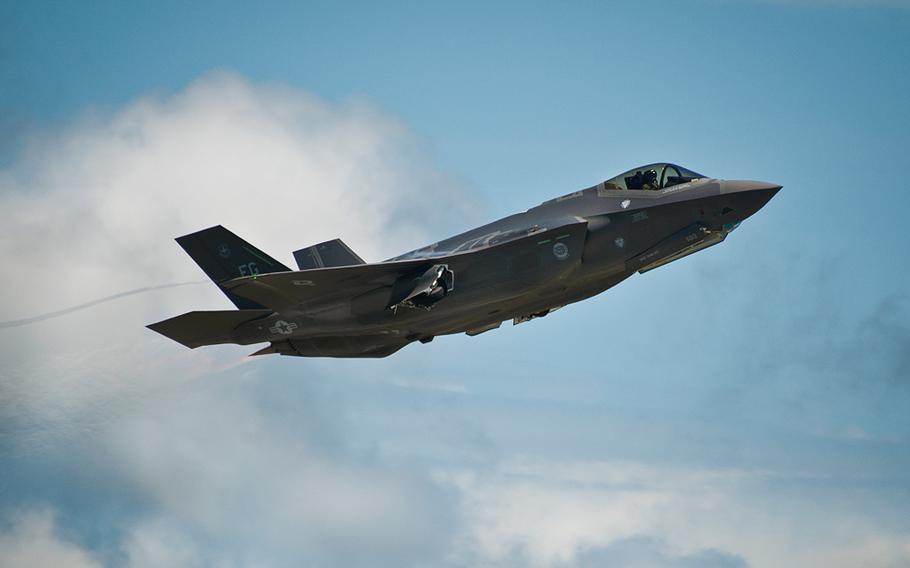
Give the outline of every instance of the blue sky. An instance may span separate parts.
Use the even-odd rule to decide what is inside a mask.
[[[638,164],[667,159],[716,177],[777,181],[784,191],[721,246],[627,281],[605,294],[533,322],[475,337],[445,337],[377,361],[246,359],[247,348],[228,346],[190,352],[143,329],[145,324],[186,310],[228,308],[214,286],[202,285],[148,292],[33,325],[0,329],[0,543],[12,565],[637,566],[910,566],[910,303],[903,213],[910,204],[902,174],[910,138],[910,5],[903,1],[690,1],[670,2],[365,5],[328,3],[247,5],[5,3],[0,9],[0,204],[9,217],[0,236],[0,260],[8,284],[0,293],[0,321],[26,318],[141,286],[200,279],[172,237],[220,222],[287,262],[292,249],[339,236],[370,260],[378,260],[603,180]]]

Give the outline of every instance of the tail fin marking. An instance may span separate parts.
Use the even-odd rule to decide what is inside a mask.
[[[238,296],[221,286],[223,282],[237,277],[279,272],[286,272],[291,270],[222,226],[218,225],[198,232],[178,237],[176,241],[239,309],[261,309],[265,307],[250,300]]]

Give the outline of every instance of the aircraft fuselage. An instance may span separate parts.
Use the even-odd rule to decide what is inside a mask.
[[[242,278],[227,282],[223,287],[274,311],[236,326],[230,334],[230,342],[245,344],[271,342],[263,352],[305,356],[382,357],[413,341],[427,342],[437,336],[463,332],[474,335],[496,328],[505,320],[521,323],[602,292],[638,272],[644,272],[723,241],[730,232],[769,201],[781,186],[761,182],[690,178],[678,174],[684,169],[670,165],[678,181],[672,185],[656,182],[654,169],[635,172],[546,202],[538,206],[432,244],[366,268],[350,294],[317,289],[322,281],[307,279],[312,269],[291,273],[300,277],[263,275],[258,282]],[[375,286],[367,282],[383,266],[402,267],[397,280],[376,276]],[[281,291],[272,302],[268,287],[271,281]],[[338,268],[333,277],[357,267]],[[333,275],[332,268],[322,268],[322,273]],[[416,294],[424,284],[428,284],[424,294]]]

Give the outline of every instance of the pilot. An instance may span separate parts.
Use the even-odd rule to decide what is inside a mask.
[[[658,185],[657,176],[657,172],[653,169],[646,171],[642,174],[642,189],[647,190],[655,190],[659,189]]]

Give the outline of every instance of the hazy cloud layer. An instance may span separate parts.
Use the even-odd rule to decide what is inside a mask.
[[[350,448],[336,431],[336,418],[304,397],[288,407],[259,387],[261,365],[248,370],[243,352],[230,347],[192,354],[144,329],[144,324],[192,308],[224,308],[228,302],[211,286],[156,289],[4,333],[0,356],[0,470],[5,472],[0,504],[11,515],[2,536],[15,561],[89,566],[96,562],[133,565],[297,565],[301,562],[405,566],[444,552],[455,516],[449,492],[420,468],[406,470]],[[172,240],[175,236],[221,223],[287,262],[292,249],[340,236],[369,260],[391,255],[464,225],[476,211],[476,201],[462,183],[435,170],[420,141],[400,121],[359,100],[335,104],[281,85],[255,85],[231,73],[213,73],[175,94],[140,99],[117,111],[89,114],[58,132],[37,133],[19,159],[0,173],[0,209],[13,212],[0,235],[0,263],[16,276],[17,285],[2,287],[0,309],[3,319],[25,318],[139,287],[200,278],[200,272]]]
[[[98,568],[102,565],[87,552],[77,545],[64,541],[55,534],[56,528],[53,511],[45,510],[18,511],[0,520],[6,523],[5,530],[0,531],[0,567],[7,568],[54,566],[64,566],[68,568]]]
[[[419,470],[408,470],[386,465],[374,457],[352,453],[332,433],[333,421],[311,402],[296,400],[293,407],[264,396],[255,383],[240,386],[227,377],[218,389],[215,382],[159,400],[105,439],[97,457],[117,456],[106,466],[128,485],[129,493],[147,502],[152,513],[144,516],[128,540],[131,559],[162,553],[153,549],[156,542],[167,542],[171,536],[183,536],[185,550],[215,560],[247,564],[252,557],[269,565],[292,565],[300,562],[357,566],[395,565],[436,558],[448,545],[448,535],[455,529],[450,494]],[[291,413],[311,416],[304,419],[289,419]],[[200,541],[218,544],[212,547],[200,547]]]
[[[635,537],[616,542],[607,547],[585,550],[579,556],[577,564],[578,568],[595,568],[611,566],[621,567],[656,568],[746,568],[748,565],[742,558],[715,550],[704,550],[688,554],[674,551],[661,541],[645,537]]]
[[[204,77],[177,94],[139,99],[119,111],[89,114],[58,132],[37,133],[18,160],[0,173],[0,209],[11,212],[0,235],[0,262],[16,282],[0,288],[0,320],[21,320],[144,287],[200,279],[203,275],[173,241],[173,237],[220,223],[288,263],[291,249],[340,236],[369,260],[393,254],[464,224],[476,211],[476,201],[463,184],[433,168],[419,141],[400,121],[357,99],[334,105],[305,92],[278,85],[254,85],[231,73],[219,72]],[[158,356],[156,348],[173,354],[173,347],[150,334],[142,325],[189,309],[220,308],[230,305],[210,287],[194,286],[149,292],[129,301],[104,305],[85,313],[8,334],[0,350],[6,361],[6,393],[34,391],[58,399],[59,390],[38,388],[50,377],[71,387],[65,402],[70,404],[76,396],[112,395],[103,383],[118,382],[113,390],[146,388],[146,381],[115,381],[110,373],[121,373],[125,348],[135,360],[146,359],[140,371],[179,376],[171,356]],[[185,362],[195,368],[200,360],[213,361],[206,354]],[[51,344],[39,357],[29,357],[33,349]],[[91,378],[93,388],[85,387],[74,375]]]
[[[900,531],[888,531],[871,525],[861,512],[831,505],[821,514],[816,503],[785,503],[769,496],[793,484],[792,472],[700,468],[630,462],[587,461],[571,462],[525,458],[505,461],[492,471],[454,473],[449,481],[461,490],[461,512],[467,532],[461,543],[466,565],[579,566],[718,567],[826,565],[847,568],[861,564],[882,567],[897,566],[910,560],[910,539]],[[806,488],[825,482],[822,478],[806,481]],[[804,532],[807,525],[813,527],[811,534]]]
[[[179,94],[137,100],[118,112],[89,114],[61,131],[36,135],[20,159],[0,174],[0,207],[16,214],[7,219],[0,241],[0,255],[19,276],[28,275],[27,293],[4,286],[0,303],[6,320],[49,306],[60,307],[130,288],[199,275],[171,240],[176,236],[221,223],[288,263],[291,249],[340,236],[369,260],[391,255],[462,225],[477,205],[461,184],[425,164],[432,162],[402,122],[357,99],[333,105],[304,92],[277,85],[253,85],[230,73],[215,73],[195,82]]]

